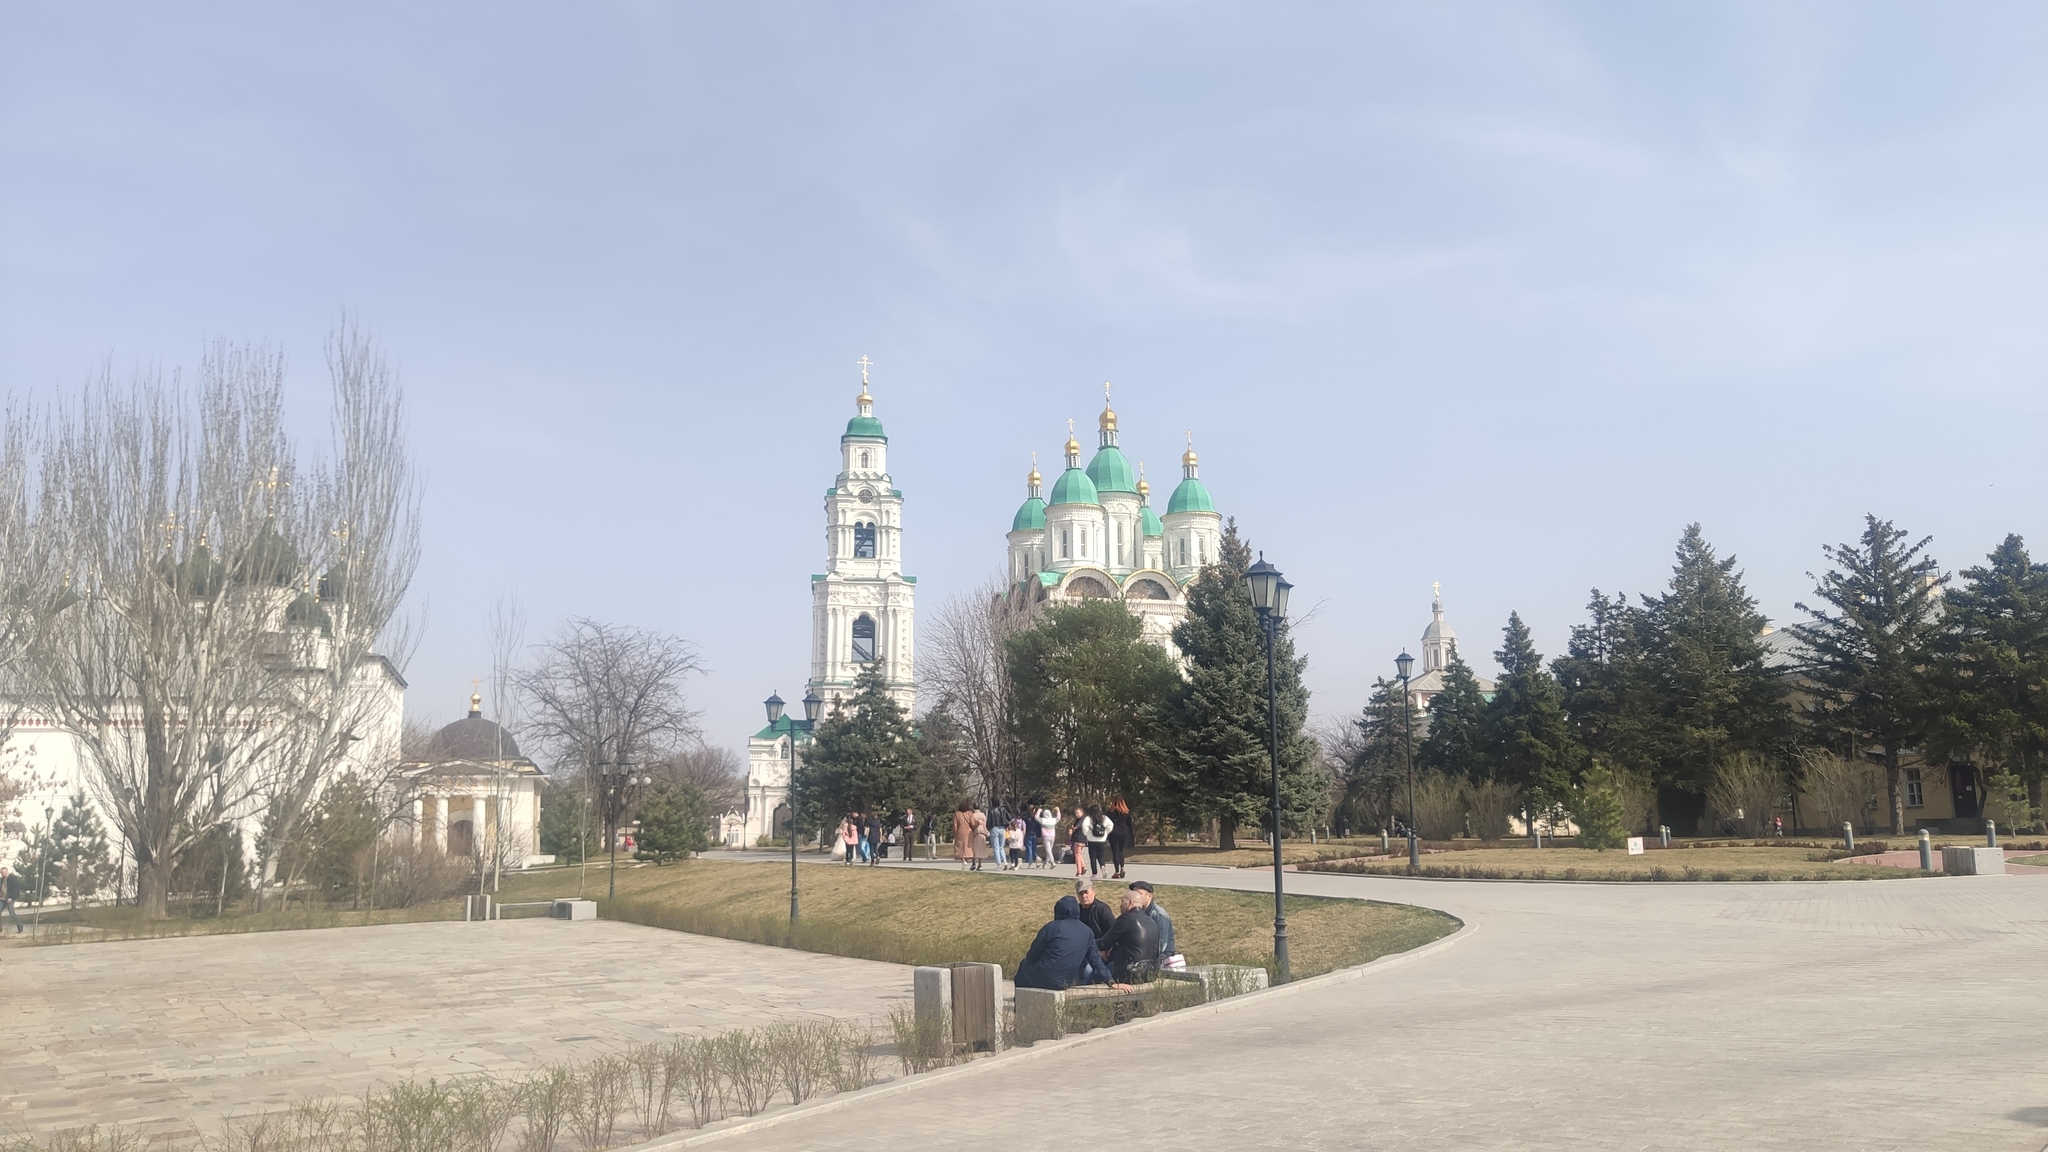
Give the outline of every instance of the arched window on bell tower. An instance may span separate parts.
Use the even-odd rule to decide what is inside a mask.
[[[854,557],[859,558],[876,558],[876,529],[874,523],[860,522],[854,526]]]
[[[862,613],[853,623],[852,632],[852,658],[855,663],[865,664],[874,662],[876,658],[876,626],[872,617]]]

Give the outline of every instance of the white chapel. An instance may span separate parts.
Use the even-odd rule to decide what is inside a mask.
[[[870,665],[878,665],[891,697],[908,712],[914,707],[914,577],[902,574],[902,494],[888,473],[888,437],[875,416],[864,359],[857,409],[840,440],[840,470],[823,498],[827,541],[824,573],[811,575],[813,618],[807,691],[822,699],[825,714],[853,694],[856,677]],[[720,822],[723,840],[743,847],[785,832],[792,751],[811,738],[798,713],[782,716],[749,738],[745,810]]]
[[[1421,711],[1426,720],[1431,701],[1443,691],[1446,669],[1457,649],[1457,636],[1445,619],[1440,583],[1433,586],[1432,620],[1422,635],[1422,671],[1409,681],[1409,696],[1414,706]],[[1475,675],[1481,694],[1491,699],[1496,687],[1495,682]]]

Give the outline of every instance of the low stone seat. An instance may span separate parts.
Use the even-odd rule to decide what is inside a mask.
[[[1968,846],[1946,846],[1941,849],[1942,870],[1949,875],[2005,875],[2004,849],[2000,848]]]
[[[1235,965],[1197,965],[1175,970],[1163,970],[1160,974],[1161,979],[1196,982],[1202,986],[1204,1002],[1267,988],[1269,984],[1269,972],[1263,967]]]
[[[1040,1040],[1058,1039],[1064,1035],[1064,1007],[1069,1002],[1137,1002],[1159,985],[1155,982],[1130,985],[1130,991],[1120,991],[1109,985],[1082,985],[1063,990],[1016,988],[1014,998],[1014,1021],[1016,1042],[1021,1045],[1034,1043]]]
[[[594,901],[579,899],[558,899],[553,901],[549,914],[551,918],[572,921],[597,919],[597,906]]]

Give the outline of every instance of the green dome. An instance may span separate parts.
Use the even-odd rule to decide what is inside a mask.
[[[246,552],[243,564],[236,577],[239,582],[289,587],[295,583],[300,563],[296,548],[267,523]]]
[[[1013,519],[1011,531],[1044,529],[1045,524],[1045,502],[1037,496],[1031,496],[1021,505]]]
[[[1049,503],[1053,505],[1070,504],[1100,505],[1096,486],[1085,472],[1077,467],[1069,467],[1061,475],[1054,485]]]
[[[285,621],[288,626],[319,627],[324,635],[331,630],[331,618],[313,594],[302,592],[286,610]]]
[[[1087,475],[1099,493],[1136,493],[1136,475],[1128,460],[1115,445],[1106,445],[1098,451],[1087,466]]]
[[[1141,510],[1141,524],[1142,534],[1146,537],[1163,537],[1163,525],[1157,513],[1146,503]]]
[[[1199,479],[1190,477],[1185,479],[1176,487],[1169,501],[1168,514],[1187,512],[1215,512],[1209,493]]]
[[[871,438],[887,441],[881,421],[871,416],[857,416],[849,420],[844,438]]]

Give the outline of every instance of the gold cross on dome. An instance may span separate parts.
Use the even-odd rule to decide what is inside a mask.
[[[868,374],[868,369],[874,364],[864,353],[863,356],[856,361],[861,370],[861,381],[864,386],[869,383]]]
[[[1440,582],[1433,582],[1433,593],[1436,598],[1440,600],[1441,590],[1441,586]]]
[[[1070,440],[1074,435],[1074,418],[1068,418],[1067,422],[1069,426]]]
[[[1103,384],[1105,395],[1105,404],[1108,405],[1111,399],[1110,394],[1112,386],[1111,382],[1105,381]]]

